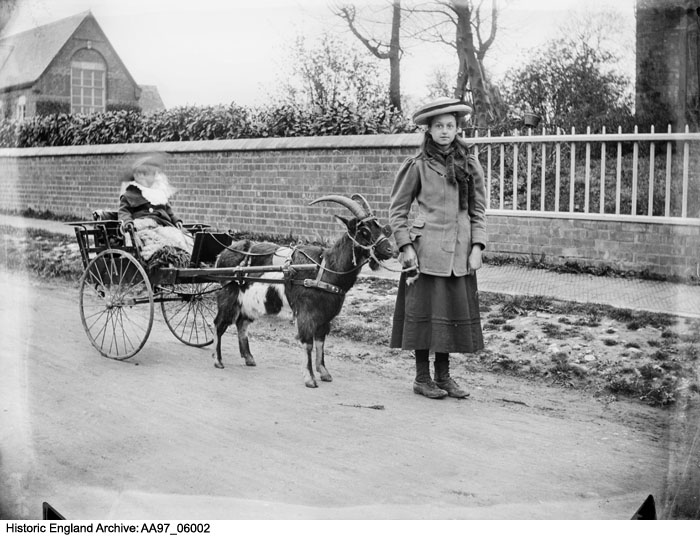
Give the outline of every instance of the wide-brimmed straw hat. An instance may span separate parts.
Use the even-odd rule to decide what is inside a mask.
[[[150,153],[142,155],[138,158],[130,165],[125,165],[119,177],[119,182],[131,182],[134,178],[135,171],[139,168],[148,166],[149,167],[162,168],[166,159],[166,154],[162,153]]]
[[[454,114],[458,121],[472,112],[472,108],[460,100],[446,97],[442,97],[424,105],[415,112],[413,116],[414,123],[418,125],[428,125],[433,117],[444,114]]]

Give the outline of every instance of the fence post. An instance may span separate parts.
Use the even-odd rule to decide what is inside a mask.
[[[517,143],[513,143],[513,170],[512,189],[513,191],[512,208],[514,211],[518,210],[518,198],[517,194],[518,182],[518,166],[519,148]]]
[[[500,195],[499,204],[499,209],[502,210],[504,209],[504,189],[505,185],[504,181],[505,167],[505,142],[500,144],[500,184],[499,197]],[[506,134],[502,133],[500,138],[504,139]]]
[[[683,173],[682,196],[682,206],[681,217],[686,219],[687,215],[689,182],[689,143],[686,139],[684,143],[683,162]],[[685,134],[689,134],[689,127],[686,123]]]
[[[620,215],[621,184],[622,162],[622,144],[619,140],[617,146],[617,150],[616,189],[616,205],[615,214]],[[618,134],[622,134],[622,127],[618,125]]]
[[[585,171],[585,186],[584,209],[584,213],[588,214],[589,212],[590,181],[590,169],[591,147],[591,143],[587,141],[586,144]],[[590,126],[588,126],[586,132],[588,136],[592,132]]]
[[[542,142],[541,147],[541,178],[540,201],[540,209],[543,213],[546,207],[545,206],[546,180],[546,144]],[[544,125],[542,128],[542,135],[544,136],[546,132]]]
[[[601,215],[605,213],[605,189],[606,167],[606,142],[603,140],[601,143],[601,160],[600,183],[600,207],[599,211]],[[606,128],[604,125],[602,128],[602,135],[605,136],[606,132]]]
[[[647,213],[649,217],[653,215],[654,186],[655,155],[655,144],[653,140],[650,143],[650,147],[649,160],[650,164],[649,173],[648,200],[648,209]],[[651,127],[651,133],[654,134],[654,124]]]
[[[492,145],[488,143],[487,148],[487,176],[486,195],[487,193],[486,206],[491,209],[491,195],[492,175],[492,171],[491,167],[492,161]],[[491,138],[491,130],[490,127],[487,131],[487,137]]]
[[[527,191],[526,210],[529,212],[531,209],[531,197],[532,175],[532,143],[528,141],[527,148]],[[531,137],[532,135],[532,129],[528,127],[528,136]]]
[[[632,177],[632,186],[631,215],[637,215],[638,181],[638,141],[635,140],[633,143],[633,154]],[[638,127],[639,126],[635,125],[634,132],[635,135],[638,134]]]
[[[555,145],[556,156],[555,177],[555,212],[560,212],[560,206],[561,170],[561,143],[557,142]],[[557,134],[559,134],[559,127],[557,127]]]
[[[667,143],[666,157],[665,198],[665,208],[664,212],[666,217],[670,217],[671,188],[672,155],[672,145],[670,139]],[[672,128],[671,124],[668,124],[667,130],[670,135],[672,132]]]
[[[569,212],[575,212],[575,168],[576,142],[572,140],[571,145],[570,170],[569,210]],[[572,136],[575,135],[575,127],[571,127],[571,132]]]

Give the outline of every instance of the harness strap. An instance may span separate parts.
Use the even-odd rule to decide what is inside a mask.
[[[325,258],[323,258],[315,279],[291,280],[292,284],[302,285],[307,288],[316,288],[337,295],[344,295],[346,292],[339,287],[326,282],[321,281],[322,274],[325,269]]]
[[[315,288],[334,294],[339,295],[343,295],[346,293],[342,289],[334,285],[324,282],[310,279],[306,279],[302,281],[298,280],[292,280],[292,284],[302,285],[308,288]]]

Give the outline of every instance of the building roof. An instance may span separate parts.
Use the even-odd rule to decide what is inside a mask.
[[[153,85],[140,85],[141,93],[139,100],[139,105],[144,113],[152,112],[165,109],[165,107],[159,92],[157,86]]]
[[[30,85],[37,81],[86,17],[92,16],[91,11],[87,11],[58,21],[16,34],[0,38],[0,88],[19,87]]]

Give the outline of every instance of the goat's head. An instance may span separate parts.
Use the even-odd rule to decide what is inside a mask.
[[[352,213],[354,217],[349,220],[340,216],[334,216],[345,225],[348,235],[356,248],[365,251],[370,261],[370,268],[375,270],[379,267],[378,262],[389,259],[395,256],[396,250],[390,240],[391,234],[391,228],[387,225],[381,225],[372,211],[366,199],[357,193],[350,198],[338,195],[330,195],[321,197],[311,202],[310,205],[322,202],[332,202],[342,205]]]

